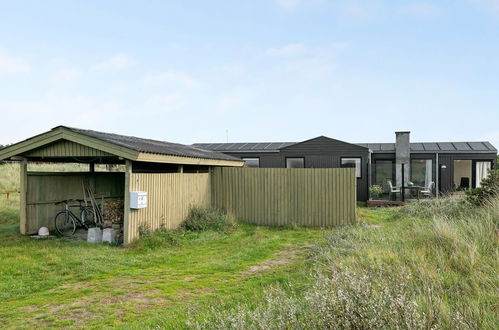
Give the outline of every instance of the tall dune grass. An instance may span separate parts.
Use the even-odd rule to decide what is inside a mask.
[[[313,284],[300,291],[277,288],[270,289],[266,299],[258,304],[248,303],[227,311],[217,308],[205,320],[189,325],[196,328],[261,329],[302,329],[325,328],[365,329],[386,328],[412,329],[435,328],[457,328],[462,329],[495,328],[499,322],[498,307],[499,302],[498,251],[499,200],[494,200],[483,207],[472,207],[452,198],[413,203],[393,212],[392,219],[385,219],[384,227],[366,225],[339,230],[311,249],[310,258],[313,265]]]
[[[4,164],[0,164],[0,193],[5,192],[12,192],[19,191],[19,180],[20,172],[19,163],[6,163]],[[50,171],[59,172],[67,172],[88,171],[88,164],[68,163],[28,163],[28,171],[41,172],[52,172]]]

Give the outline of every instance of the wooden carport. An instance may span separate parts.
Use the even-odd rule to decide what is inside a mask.
[[[243,166],[243,162],[231,156],[186,145],[80,129],[63,126],[59,126],[47,132],[9,146],[0,151],[0,160],[20,161],[20,230],[22,234],[34,234],[41,225],[51,226],[50,214],[54,214],[54,202],[63,195],[76,199],[81,190],[77,183],[83,177],[90,178],[96,187],[101,187],[109,193],[109,198],[117,198],[122,195],[124,202],[124,244],[128,243],[138,236],[138,228],[145,223],[155,229],[163,226],[170,227],[176,226],[192,204],[199,203],[209,205],[209,168],[213,166]],[[85,173],[28,173],[27,168],[28,162],[63,163],[89,163],[89,171]],[[153,201],[148,210],[130,210],[130,192],[139,189],[149,189]],[[121,164],[126,167],[123,173],[94,173],[94,164]],[[44,200],[35,202],[31,199],[44,195]],[[172,202],[166,206],[165,200]],[[180,172],[182,175],[171,176]]]

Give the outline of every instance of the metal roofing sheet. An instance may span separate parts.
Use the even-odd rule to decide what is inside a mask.
[[[485,145],[481,142],[468,142],[468,143],[473,150],[478,151],[485,151],[489,150],[486,145]]]
[[[440,151],[440,149],[437,143],[433,142],[426,142],[422,144],[424,145],[423,146],[425,151]]]
[[[491,143],[487,142],[483,142],[485,146],[486,145],[489,149],[491,151],[496,151],[497,153],[497,149],[495,148],[494,147]]]
[[[456,149],[452,143],[448,142],[438,142],[437,144],[440,150],[445,151],[455,151]]]
[[[411,151],[423,151],[425,150],[423,144],[421,143],[411,143],[410,146]]]
[[[107,142],[141,152],[177,156],[208,159],[231,160],[238,160],[237,158],[221,153],[203,149],[197,147],[174,143],[134,137],[102,132],[66,127],[69,130]]]
[[[464,142],[453,142],[454,147],[455,145],[456,150],[459,150],[468,151],[472,150],[468,143]]]
[[[410,145],[411,151],[416,153],[453,152],[498,152],[489,142],[412,142]],[[285,147],[295,144],[297,142],[262,142],[258,143],[225,143],[211,144],[207,143],[195,144],[193,145],[202,148],[212,150],[223,151],[228,152],[233,151],[241,152],[245,151],[252,152],[276,152]],[[395,152],[395,143],[357,143],[356,145],[363,147],[368,148],[374,152]]]
[[[395,144],[393,143],[380,143],[380,150],[383,151],[390,151],[395,150]]]

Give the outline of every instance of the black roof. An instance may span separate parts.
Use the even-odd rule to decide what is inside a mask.
[[[165,155],[178,156],[196,158],[211,159],[235,161],[240,161],[240,159],[218,152],[203,149],[193,146],[186,145],[162,141],[140,138],[135,137],[95,131],[62,126],[63,127],[72,131],[78,133],[133,150],[141,152]]]
[[[482,141],[476,142],[420,142],[410,143],[410,151],[413,153],[493,153],[493,152],[497,153],[497,150],[490,142]],[[377,153],[395,153],[395,143],[361,143],[357,145],[366,147]]]
[[[224,152],[237,152],[241,153],[248,152],[278,152],[282,148],[295,144],[297,142],[254,142],[252,143],[199,143],[193,144],[193,146],[209,150]]]
[[[411,152],[416,153],[493,153],[498,151],[491,143],[484,141],[479,142],[420,142],[410,143]],[[281,149],[295,144],[299,142],[260,142],[258,143],[199,143],[193,144],[193,146],[209,150],[234,153],[257,152],[277,152]],[[355,143],[359,146],[369,148],[375,153],[395,153],[395,143]]]

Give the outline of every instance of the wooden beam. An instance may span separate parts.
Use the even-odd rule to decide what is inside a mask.
[[[123,244],[126,245],[131,243],[131,236],[130,229],[131,231],[130,214],[130,182],[132,174],[132,161],[126,160],[125,168],[125,172],[124,203],[124,227]]]
[[[177,156],[165,155],[146,153],[140,152],[136,160],[144,162],[170,163],[174,164],[195,165],[221,166],[242,167],[244,164],[244,162],[239,160],[225,160],[211,159],[197,158]]]
[[[27,212],[27,160],[23,159],[20,163],[20,230],[21,234],[25,235],[28,231]]]
[[[95,172],[95,165],[94,163],[90,163],[89,166],[89,172],[93,172],[91,173]]]

